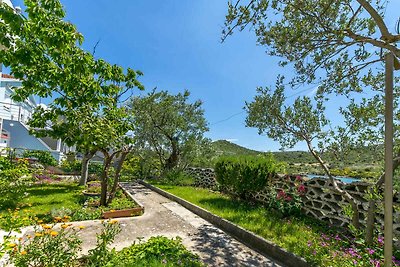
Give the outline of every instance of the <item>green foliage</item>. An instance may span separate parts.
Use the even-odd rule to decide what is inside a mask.
[[[181,170],[172,170],[170,171],[165,173],[162,178],[159,182],[166,184],[174,185],[189,186],[194,184],[194,178],[186,173],[185,171]]]
[[[131,155],[124,161],[121,172],[122,176],[128,177],[129,180],[131,180],[135,178],[140,178],[142,175],[142,162],[141,158],[137,156]]]
[[[12,169],[13,167],[13,165],[11,161],[8,157],[0,156],[0,171]]]
[[[95,248],[91,250],[89,250],[89,254],[87,258],[87,266],[95,267],[100,266],[106,266],[108,262],[112,259],[114,254],[114,250],[110,251],[108,247],[114,240],[116,235],[121,232],[121,228],[116,220],[109,220],[107,221],[103,221],[103,229],[100,233],[96,235],[97,239],[97,244]]]
[[[78,253],[81,249],[80,245],[82,243],[77,234],[77,230],[73,229],[66,230],[66,228],[62,228],[59,230],[53,229],[54,226],[44,225],[35,227],[35,232],[33,236],[25,237],[19,244],[15,246],[15,250],[10,254],[10,259],[14,266],[19,267],[33,266],[38,267],[42,266],[55,267],[61,266],[64,267],[70,266],[72,267],[77,265]]]
[[[79,160],[70,161],[66,160],[64,160],[61,162],[61,166],[62,170],[68,173],[77,173],[81,171],[82,166],[82,162]]]
[[[262,154],[263,152],[258,151],[249,149],[233,143],[226,140],[219,140],[212,142],[212,146],[214,149],[217,155],[221,156],[235,156],[233,155],[242,156],[256,156]]]
[[[379,236],[375,239],[373,245],[367,246],[361,239],[346,235],[342,230],[325,224],[313,218],[293,216],[285,218],[273,211],[265,208],[264,206],[230,198],[223,194],[199,188],[165,185],[167,186],[159,185],[160,188],[203,208],[252,232],[269,240],[293,253],[306,259],[310,266],[329,266],[336,267],[349,266],[383,266],[382,262],[383,256],[383,237]],[[394,266],[399,266],[399,251],[395,250]]]
[[[193,103],[189,103],[189,99],[190,93],[186,90],[173,96],[166,91],[157,92],[154,90],[145,97],[134,97],[128,105],[131,116],[131,121],[135,126],[134,133],[138,147],[146,152],[150,150],[157,155],[163,170],[168,170],[189,164],[208,144],[208,140],[204,138],[203,134],[208,130],[207,123],[204,117],[204,111],[202,108],[202,103],[199,99]]]
[[[71,214],[71,221],[78,221],[91,220],[95,220],[100,219],[102,214],[102,210],[98,209],[88,208],[81,208],[74,210]]]
[[[27,187],[29,183],[33,180],[28,167],[28,163],[24,160],[19,160],[16,164],[11,166],[7,164],[2,166],[7,168],[0,170],[0,209],[8,206],[13,206],[17,201],[23,197]]]
[[[22,156],[25,158],[34,158],[38,160],[38,162],[46,166],[57,166],[58,164],[56,160],[51,154],[49,151],[31,150],[27,150],[23,152]]]
[[[223,190],[243,198],[247,197],[249,193],[258,191],[264,189],[270,180],[280,169],[282,165],[275,160],[272,155],[263,156],[231,157],[223,157],[218,160],[214,167],[217,182],[219,183]]]
[[[103,163],[95,162],[90,162],[89,165],[88,170],[89,174],[95,174],[100,175],[103,169],[104,168]]]
[[[129,198],[122,194],[121,196],[114,199],[112,201],[108,206],[106,209],[109,210],[116,210],[132,208],[137,206],[137,204],[135,203]]]
[[[180,238],[170,239],[160,236],[155,237],[151,237],[147,242],[143,243],[135,244],[130,247],[124,249],[116,254],[114,258],[106,266],[141,266],[141,264],[150,263],[158,263],[160,264],[155,266],[174,266],[197,267],[205,266],[200,261],[198,256],[189,251],[183,246]],[[154,266],[153,264],[148,266]]]

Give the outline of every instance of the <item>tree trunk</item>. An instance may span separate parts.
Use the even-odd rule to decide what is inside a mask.
[[[346,191],[339,188],[336,181],[333,177],[328,167],[322,159],[316,152],[313,147],[311,143],[311,141],[306,139],[307,144],[310,152],[323,168],[325,173],[329,178],[334,188],[333,190],[342,196],[349,202],[351,206],[353,211],[352,220],[352,225],[357,229],[361,228],[360,227],[359,212],[358,205],[355,199]]]
[[[171,170],[177,166],[179,161],[179,151],[178,147],[177,142],[176,140],[171,140],[172,152],[169,158],[167,159],[165,169],[167,170]]]
[[[377,200],[372,196],[372,197],[369,201],[368,208],[366,224],[365,236],[365,240],[366,244],[371,244],[373,243],[374,233],[375,213]],[[373,188],[370,193],[373,194],[381,187],[384,181],[385,173],[383,173],[375,184]],[[399,154],[393,161],[393,173],[400,165],[400,161]]]
[[[115,196],[120,178],[120,176],[123,164],[129,152],[130,151],[123,151],[121,154],[121,155],[116,167],[113,185],[111,190],[110,195],[108,199],[107,204],[110,204],[115,197]]]
[[[111,166],[112,158],[108,153],[104,153],[105,159],[104,157],[104,162],[103,171],[101,177],[101,192],[100,205],[102,206],[106,206],[107,204],[107,199],[108,179],[108,174],[110,166]]]
[[[79,183],[79,185],[86,185],[88,177],[88,168],[90,161],[91,157],[92,159],[96,151],[89,151],[85,153],[83,159],[82,158],[81,176]]]

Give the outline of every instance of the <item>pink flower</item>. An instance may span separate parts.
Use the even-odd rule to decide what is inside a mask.
[[[285,199],[286,198],[286,194],[283,190],[279,190],[279,192],[277,193],[277,197],[278,201],[280,199]]]
[[[304,195],[306,192],[306,187],[302,184],[300,184],[297,189],[298,194],[300,195]]]
[[[302,182],[303,180],[304,179],[300,176],[296,176],[296,181]]]

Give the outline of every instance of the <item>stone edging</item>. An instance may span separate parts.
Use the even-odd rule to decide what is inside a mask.
[[[270,257],[282,263],[287,266],[300,267],[306,267],[310,266],[304,259],[290,252],[267,240],[248,231],[243,228],[232,223],[220,217],[215,215],[200,207],[188,202],[185,200],[147,183],[141,180],[137,181],[143,185],[165,197],[178,203],[184,207],[228,233],[241,242],[265,256]]]
[[[143,213],[145,212],[145,208],[143,204],[139,201],[126,189],[122,186],[125,183],[118,183],[119,187],[122,189],[125,194],[135,202],[137,203],[139,207],[143,209]]]

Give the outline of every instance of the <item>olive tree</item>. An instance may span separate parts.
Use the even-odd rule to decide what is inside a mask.
[[[135,126],[134,134],[141,148],[149,148],[156,153],[163,170],[167,171],[183,165],[187,164],[192,160],[193,156],[201,147],[209,145],[208,139],[204,139],[204,133],[208,130],[207,123],[204,117],[204,110],[201,108],[202,102],[199,100],[189,104],[189,99],[190,93],[187,91],[174,95],[170,94],[166,91],[157,92],[154,90],[144,97],[134,97],[128,105],[130,110],[132,124]]]
[[[358,210],[355,199],[337,187],[328,166],[321,157],[321,149],[315,149],[314,145],[319,142],[320,148],[331,149],[341,153],[361,143],[365,145],[382,140],[383,111],[382,106],[384,87],[383,54],[392,53],[396,58],[400,57],[400,50],[396,45],[400,40],[399,32],[390,31],[384,19],[387,1],[347,0],[256,0],[243,1],[239,0],[228,4],[228,12],[222,39],[223,41],[236,30],[242,31],[249,25],[256,35],[258,44],[264,46],[268,55],[280,57],[279,65],[286,68],[293,68],[294,72],[287,85],[293,89],[306,84],[313,84],[317,89],[315,98],[305,97],[298,97],[292,106],[285,99],[284,81],[279,77],[276,90],[270,88],[264,89],[260,88],[253,102],[247,104],[249,115],[247,121],[248,126],[256,127],[285,146],[291,146],[300,141],[305,141],[311,153],[319,163],[334,185],[334,190],[342,194],[353,207],[353,224],[356,229],[360,227]],[[323,114],[326,102],[338,95],[346,96],[349,101],[344,101],[340,110],[345,123],[336,127],[330,127],[331,123]],[[368,243],[372,241],[375,201],[371,199],[369,212],[366,238]],[[376,188],[382,184],[384,173],[377,179]],[[396,123],[398,124],[398,108],[395,102]],[[363,128],[354,126],[361,122],[367,127]],[[400,95],[396,86],[394,96]],[[399,80],[396,76],[394,82],[398,85]],[[394,167],[398,166],[396,155]],[[400,67],[396,59],[395,68]]]

